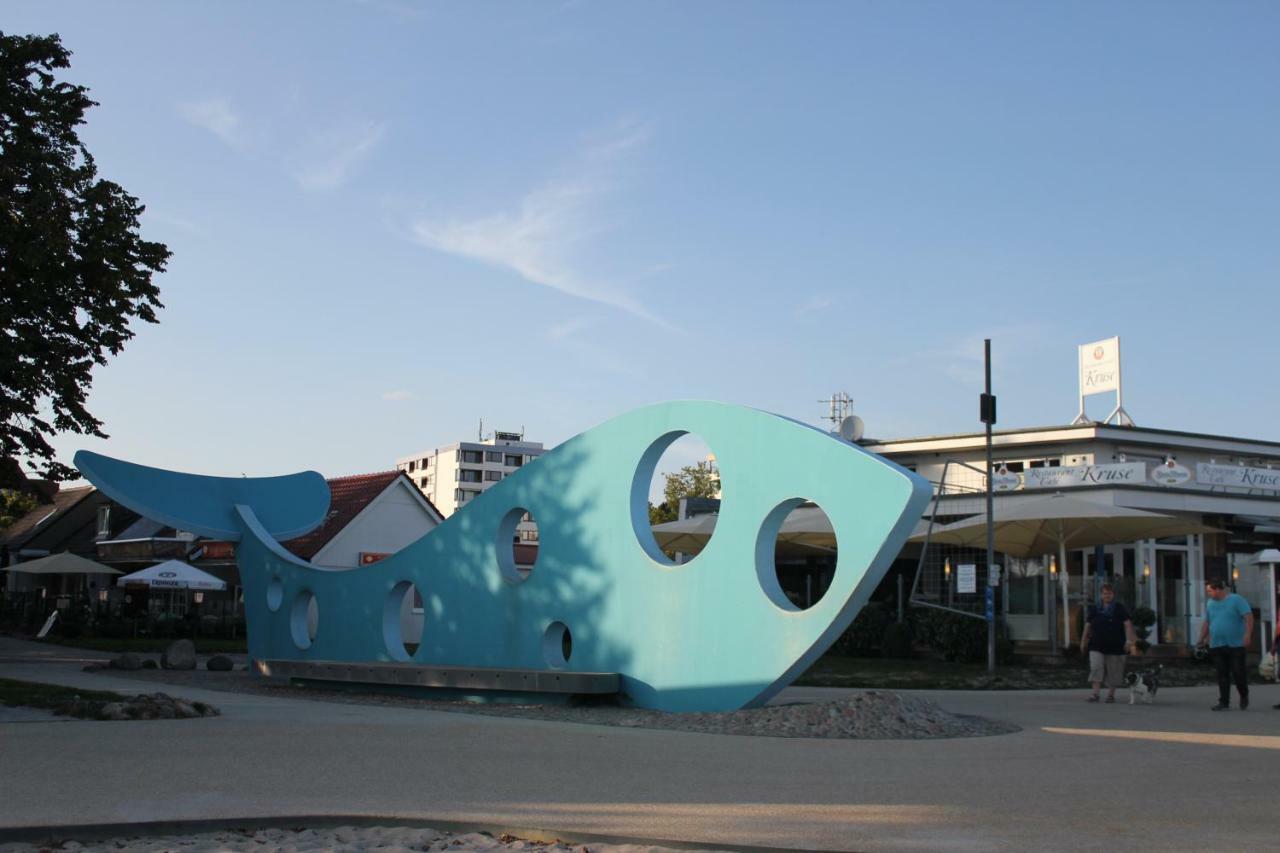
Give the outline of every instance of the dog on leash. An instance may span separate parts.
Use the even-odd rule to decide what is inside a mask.
[[[1130,691],[1130,705],[1134,705],[1140,695],[1146,704],[1152,704],[1159,688],[1160,675],[1165,667],[1161,664],[1151,669],[1130,672],[1125,675],[1125,679]]]

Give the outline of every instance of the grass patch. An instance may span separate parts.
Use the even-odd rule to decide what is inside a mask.
[[[86,703],[104,703],[121,701],[124,697],[116,692],[90,690],[0,678],[0,704],[11,707],[20,706],[47,709],[75,716],[89,716],[89,712],[71,713],[78,708],[84,708]]]
[[[822,658],[794,683],[799,686],[899,689],[979,690],[1082,689],[1087,687],[1087,667],[1083,661],[1054,666],[1010,665],[998,666],[993,674],[987,673],[985,664],[961,663],[917,659],[905,660],[828,656]],[[1205,665],[1167,663],[1161,678],[1161,686],[1195,686],[1215,683],[1213,668]],[[1127,669],[1131,671],[1156,666],[1156,660],[1137,658],[1129,660]]]
[[[109,653],[161,653],[177,638],[112,638],[90,637],[63,638],[50,636],[40,641],[79,649]],[[246,639],[206,638],[197,638],[193,640],[198,654],[247,654],[247,643]]]

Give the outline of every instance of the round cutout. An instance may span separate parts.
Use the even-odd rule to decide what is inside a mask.
[[[283,603],[284,591],[283,583],[280,578],[276,577],[269,582],[267,590],[267,605],[270,612],[277,612]]]
[[[413,582],[401,581],[395,585],[387,595],[383,607],[382,622],[384,642],[389,656],[394,660],[404,662],[410,660],[421,643],[424,620],[424,609],[420,594]]]
[[[293,602],[290,614],[290,626],[291,636],[295,646],[301,650],[306,650],[311,646],[318,632],[319,610],[315,595],[307,588],[298,593]]]
[[[674,566],[690,561],[707,547],[715,530],[721,502],[721,479],[715,456],[705,441],[698,435],[684,431],[672,431],[655,440],[643,454],[633,478],[631,493],[631,511],[634,531],[642,548],[655,562],[665,566]]]
[[[542,644],[543,656],[548,665],[554,669],[561,669],[567,666],[572,654],[572,635],[566,624],[556,620],[548,626],[544,633]]]
[[[756,566],[758,580],[766,596],[780,609],[792,612],[807,610],[820,602],[830,586],[837,568],[838,546],[833,526],[827,514],[816,504],[800,498],[783,501],[767,515],[758,534],[756,549]]]
[[[522,583],[530,577],[537,561],[539,549],[539,529],[533,514],[524,507],[515,507],[505,515],[499,525],[496,547],[500,571],[504,579],[512,583]]]

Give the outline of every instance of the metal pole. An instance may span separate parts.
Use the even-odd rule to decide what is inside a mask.
[[[900,625],[904,620],[904,578],[900,571],[897,575],[897,621]]]
[[[988,604],[988,640],[987,671],[992,674],[995,670],[995,661],[994,580],[993,575],[994,565],[993,477],[992,427],[996,416],[994,399],[991,392],[991,339],[984,339],[985,381],[985,400],[988,401],[984,419],[986,436],[986,509],[987,524],[986,539],[987,544],[986,551],[988,582],[986,593]]]

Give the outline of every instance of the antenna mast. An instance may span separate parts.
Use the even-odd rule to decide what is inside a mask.
[[[821,403],[826,403],[829,407],[829,414],[824,418],[831,423],[830,431],[835,432],[839,427],[842,421],[849,415],[853,401],[847,392],[842,391],[833,393],[829,399],[817,401]]]

